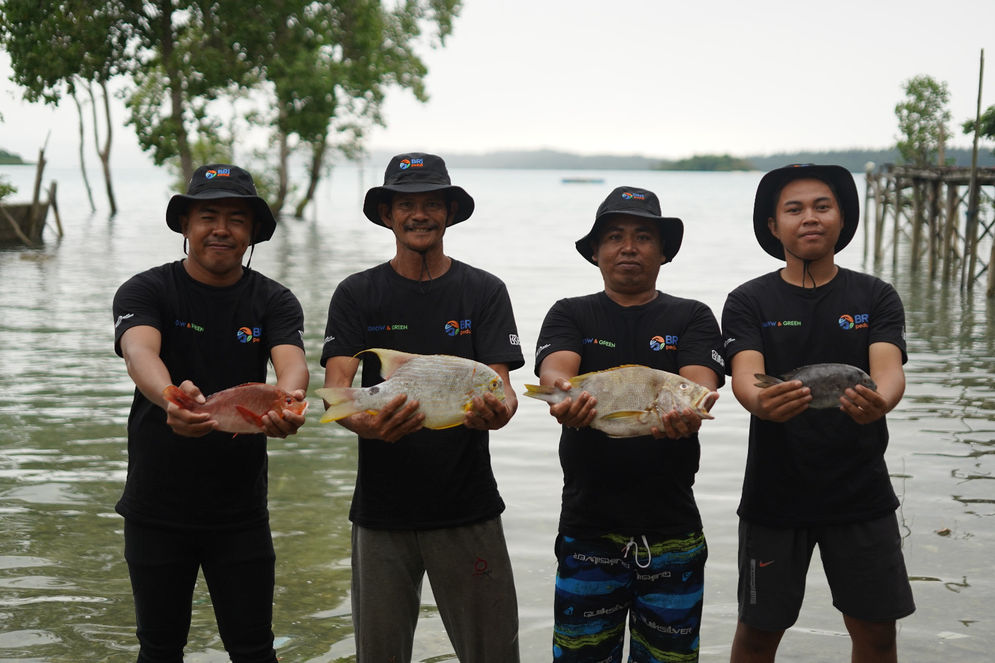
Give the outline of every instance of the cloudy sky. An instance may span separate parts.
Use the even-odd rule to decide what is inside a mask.
[[[679,158],[703,153],[764,154],[784,151],[890,147],[897,133],[894,105],[903,98],[902,82],[923,73],[950,85],[953,145],[968,147],[971,139],[960,134],[959,124],[976,112],[980,50],[986,54],[982,107],[995,104],[995,3],[990,0],[950,0],[940,3],[917,0],[835,0],[829,3],[722,0],[699,2],[663,0],[467,0],[444,47],[425,52],[429,104],[420,104],[407,91],[394,91],[386,106],[388,126],[371,133],[369,148],[392,150],[420,149],[444,153],[547,148],[586,154],[638,154],[663,158]],[[75,160],[76,140],[75,110],[70,106],[54,111],[21,103],[9,76],[9,58],[0,53],[0,146],[32,159],[50,129],[49,160],[63,154]],[[129,128],[116,132],[116,153],[121,159],[139,153]],[[125,115],[119,105],[115,111],[118,121]]]

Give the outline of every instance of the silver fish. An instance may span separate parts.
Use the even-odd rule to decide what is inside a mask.
[[[376,413],[399,394],[406,394],[408,398],[419,401],[419,412],[425,414],[424,428],[442,429],[462,425],[464,415],[472,406],[473,397],[491,393],[499,400],[504,401],[504,390],[502,378],[487,365],[470,359],[447,355],[421,355],[380,348],[362,350],[358,355],[368,352],[378,355],[381,363],[381,375],[386,381],[366,388],[318,388],[315,393],[330,404],[320,421],[324,423],[337,420],[358,412]]]
[[[639,365],[630,364],[576,376],[570,379],[571,390],[565,391],[549,385],[525,385],[527,390],[524,395],[554,404],[585,391],[597,399],[597,415],[590,426],[616,438],[650,435],[653,427],[662,428],[662,416],[671,411],[689,408],[703,419],[715,419],[704,406],[711,391],[679,375]]]
[[[811,390],[812,400],[809,404],[809,408],[818,409],[839,408],[839,400],[847,388],[851,388],[859,384],[876,391],[877,386],[867,373],[857,367],[848,364],[834,363],[820,363],[800,367],[786,373],[779,378],[759,373],[754,374],[758,381],[754,384],[763,389],[785,381],[799,380]]]

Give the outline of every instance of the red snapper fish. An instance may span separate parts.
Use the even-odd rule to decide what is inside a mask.
[[[176,386],[170,385],[163,390],[163,394],[166,399],[180,407],[197,413],[206,412],[218,423],[218,430],[231,433],[262,433],[262,416],[273,410],[281,417],[284,409],[301,415],[307,410],[307,401],[298,401],[290,394],[275,386],[263,383],[246,383],[214,393],[207,397],[205,403],[199,403]]]

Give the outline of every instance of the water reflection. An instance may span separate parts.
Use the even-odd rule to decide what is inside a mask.
[[[180,245],[160,220],[169,192],[153,188],[157,177],[138,172],[117,218],[74,212],[72,172],[57,175],[67,237],[37,250],[0,249],[0,529],[0,661],[132,661],[135,655],[134,620],[119,517],[113,512],[126,470],[125,425],[133,387],[113,349],[109,302],[118,285],[137,271],[179,257]],[[897,286],[907,309],[909,352],[906,398],[890,416],[889,466],[900,500],[906,557],[920,609],[900,625],[902,660],[984,661],[995,647],[990,601],[995,592],[989,553],[995,543],[995,386],[995,315],[983,292],[965,293],[922,275],[896,270],[881,275]],[[339,426],[314,421],[291,439],[270,441],[270,507],[277,557],[275,618],[278,652],[283,660],[322,663],[352,660],[348,507],[357,465],[354,437]],[[546,310],[557,298],[597,290],[598,272],[579,259],[572,246],[603,196],[603,189],[571,190],[571,197],[550,196],[560,172],[473,171],[458,174],[478,202],[474,222],[446,236],[450,254],[501,275],[513,298],[528,365],[511,374],[515,386],[531,380],[532,344]],[[554,563],[552,552],[561,489],[555,426],[541,404],[523,403],[511,424],[491,443],[496,475],[506,503],[505,525],[519,590],[524,663],[549,660]],[[705,301],[718,314],[729,288],[775,265],[754,248],[748,218],[728,214],[733,209],[749,210],[758,174],[597,173],[605,178],[604,190],[630,182],[658,190],[673,209],[686,210],[687,235],[681,258],[661,272],[661,288]],[[302,221],[290,220],[253,256],[253,266],[293,288],[305,307],[309,367],[317,381],[323,373],[317,362],[328,298],[339,279],[392,255],[392,236],[360,215],[358,175],[337,171],[333,187],[320,193],[321,211]],[[726,661],[736,617],[736,508],[743,469],[748,418],[725,386],[713,420],[702,433],[703,459],[696,489],[710,546],[702,636],[702,661]],[[802,617],[785,638],[785,652],[811,663],[843,661],[848,645],[818,564],[814,564]],[[188,653],[198,663],[226,661],[203,584],[197,590]],[[416,661],[454,660],[426,583],[427,604],[416,638]],[[844,259],[861,256],[860,233]]]

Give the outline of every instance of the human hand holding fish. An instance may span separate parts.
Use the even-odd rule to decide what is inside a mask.
[[[362,437],[394,441],[418,428],[443,429],[467,423],[467,413],[476,410],[469,420],[474,427],[490,429],[502,425],[510,418],[509,408],[494,407],[505,399],[503,379],[489,366],[466,358],[447,355],[421,355],[380,348],[372,348],[356,354],[373,353],[380,359],[382,383],[362,388],[335,386],[319,389],[315,392],[329,405],[320,422],[339,421]]]
[[[754,384],[762,390],[758,397],[759,409],[756,416],[778,422],[784,422],[808,409],[827,409],[838,408],[846,413],[858,423],[870,423],[887,413],[887,403],[884,397],[877,392],[877,386],[866,372],[852,365],[835,363],[819,363],[800,367],[786,373],[779,378],[759,373],[753,375],[758,381]]]
[[[190,380],[184,380],[179,387],[170,384],[162,390],[166,402],[167,424],[179,435],[190,437],[201,437],[215,430],[233,433],[263,433],[272,437],[285,437],[296,432],[305,420],[304,416],[307,406],[303,389],[289,393],[275,386],[262,383],[248,383],[220,391],[205,398],[200,389]]]
[[[482,430],[496,430],[501,428],[509,422],[513,414],[511,407],[504,401],[497,399],[492,393],[486,393],[482,396],[474,396],[471,400],[471,406],[464,415],[463,424],[468,428]]]
[[[677,438],[689,436],[699,430],[701,419],[715,418],[707,411],[718,397],[717,393],[680,375],[639,365],[623,365],[608,369],[575,376],[568,380],[562,377],[557,378],[552,385],[526,385],[526,395],[551,404],[550,412],[561,424],[577,428],[588,426],[604,432],[611,437],[631,437],[649,435],[661,438]],[[583,389],[577,397],[569,395],[574,388]],[[596,406],[600,399],[602,405],[600,414]]]

